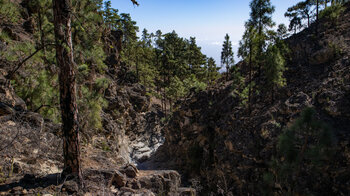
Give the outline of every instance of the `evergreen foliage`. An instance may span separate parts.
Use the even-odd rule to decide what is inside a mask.
[[[205,69],[203,69],[203,65],[205,65],[206,61],[206,56],[201,52],[201,48],[197,46],[196,39],[195,37],[190,37],[190,40],[186,40],[186,45],[187,54],[186,54],[191,71],[191,74],[195,74],[196,78],[202,81],[204,81],[205,73]]]
[[[341,17],[344,11],[345,11],[345,7],[341,4],[339,3],[337,4],[336,4],[326,8],[320,12],[320,18],[327,18],[332,20],[333,21],[334,21],[340,17]]]
[[[144,29],[141,38],[137,37],[138,27],[129,14],[122,13],[111,7],[111,1],[93,0],[72,0],[72,38],[74,50],[74,60],[77,65],[77,79],[78,105],[81,116],[80,120],[83,130],[97,130],[102,128],[100,113],[105,105],[104,92],[109,82],[105,73],[109,67],[105,64],[106,54],[106,45],[103,40],[113,31],[123,31],[122,44],[121,59],[133,72],[138,82],[144,85],[149,93],[157,97],[163,97],[164,103],[168,102],[172,103],[186,95],[192,88],[205,89],[208,83],[213,85],[219,74],[217,69],[211,62],[209,68],[206,57],[198,46],[193,36],[189,40],[179,37],[175,32],[163,34],[159,31],[153,34]],[[6,43],[6,50],[0,50],[0,57],[13,66],[12,71],[24,59],[34,53],[16,73],[12,82],[19,96],[25,100],[29,110],[37,110],[45,117],[51,119],[55,122],[60,122],[60,112],[58,94],[58,67],[56,66],[55,51],[52,46],[54,42],[52,2],[48,0],[33,0],[28,3],[28,10],[33,22],[31,27],[34,42],[19,42],[3,29],[0,33],[0,41]],[[0,23],[14,23],[19,22],[21,10],[17,3],[7,0],[0,0]]]
[[[269,45],[266,52],[266,63],[264,72],[265,74],[267,87],[271,93],[271,97],[272,103],[274,100],[275,91],[282,87],[286,86],[286,80],[283,75],[283,74],[286,69],[285,65],[288,58],[290,52],[288,48],[283,39],[287,36],[286,27],[283,25],[279,25],[277,31],[272,34],[272,40]]]
[[[40,112],[44,117],[52,119],[55,122],[60,122],[60,114],[58,94],[58,67],[56,67],[55,52],[52,46],[54,42],[52,5],[51,1],[45,0],[35,0],[29,2],[28,8],[33,19],[34,17],[33,34],[35,43],[29,42],[19,42],[8,36],[5,32],[1,32],[1,39],[8,43],[6,50],[1,51],[0,57],[5,58],[9,63],[14,65],[13,70],[16,64],[26,57],[38,50],[40,51],[27,61],[23,68],[20,69],[12,82],[18,95],[26,101],[29,110]],[[86,116],[83,115],[80,119],[83,126],[83,130],[96,130],[102,128],[101,124],[100,113],[105,102],[101,93],[101,87],[96,87],[98,86],[96,78],[104,78],[103,74],[106,68],[104,61],[106,56],[103,49],[102,36],[104,25],[102,10],[98,3],[87,0],[81,1],[72,1],[73,20],[72,21],[72,38],[74,49],[74,58],[78,68],[77,78],[78,86],[78,106],[81,114],[90,114]],[[19,13],[19,10],[16,11],[12,13]],[[13,3],[8,3],[5,5],[10,5]],[[3,12],[0,16],[3,17]],[[102,87],[107,89],[107,86]]]
[[[196,43],[195,38],[191,38],[188,40],[179,37],[175,31],[161,36],[159,30],[156,34],[156,49],[155,47],[156,59],[159,76],[161,86],[157,88],[164,88],[163,100],[169,100],[171,104],[179,98],[187,94],[191,88],[206,89],[206,79],[205,74],[206,70],[205,66],[206,58],[201,52]]]
[[[269,46],[266,53],[266,61],[265,71],[268,88],[270,88],[272,93],[272,99],[274,98],[274,94],[275,88],[279,88],[285,86],[286,84],[286,80],[283,76],[283,72],[285,71],[285,60],[281,53],[281,52],[277,45],[269,45]]]
[[[271,28],[275,26],[275,24],[272,20],[272,15],[275,10],[274,6],[272,6],[270,0],[252,0],[250,4],[251,11],[250,14],[250,18],[247,23],[247,26],[256,28],[257,32],[257,47],[258,53],[261,53],[265,51],[266,47],[266,42],[268,39],[268,34]],[[258,64],[261,63],[262,59],[258,58]]]
[[[256,33],[251,35],[254,35],[253,44],[257,46],[251,48],[257,50],[253,53],[256,53],[254,60],[257,67],[257,74],[258,79],[257,81],[257,85],[260,85],[260,80],[262,69],[265,63],[266,65],[265,59],[263,53],[266,52],[267,46],[269,39],[269,35],[271,32],[271,28],[275,26],[275,24],[272,20],[272,15],[275,10],[274,6],[271,4],[270,0],[252,0],[250,4],[251,11],[250,14],[250,18],[246,24],[246,29],[254,29],[255,27]]]
[[[287,12],[285,14],[286,17],[290,18],[289,31],[294,31],[295,34],[298,31],[296,30],[300,30],[306,25],[302,24],[303,19],[304,20],[307,20],[307,27],[309,27],[313,18],[312,12],[312,8],[313,2],[310,0],[307,0],[300,2],[293,6],[288,8]]]
[[[229,78],[229,70],[232,65],[233,67],[234,61],[234,54],[232,50],[232,43],[228,34],[226,34],[224,40],[225,38],[223,45],[221,55],[221,64],[226,67],[226,80],[230,79]]]
[[[283,24],[279,24],[278,27],[276,34],[276,35],[278,39],[282,40],[286,39],[289,35],[287,31],[287,27]]]
[[[237,94],[240,96],[242,104],[248,106],[250,112],[254,96],[259,94],[263,94],[267,95],[272,94],[271,99],[273,103],[274,99],[274,94],[275,90],[286,85],[286,81],[283,76],[283,72],[285,71],[285,64],[288,57],[289,49],[283,40],[288,36],[286,27],[283,24],[279,25],[276,31],[271,29],[275,24],[272,20],[272,14],[274,11],[274,6],[271,5],[270,1],[257,0],[253,0],[250,5],[251,9],[250,19],[246,22],[245,27],[246,29],[242,38],[239,44],[238,54],[243,60],[242,67],[243,71],[238,71],[243,75],[237,75],[238,81],[242,81],[242,86]],[[245,83],[242,79],[238,79],[241,77],[245,78]]]
[[[243,89],[241,94],[240,94],[243,106],[244,105],[248,105],[250,111],[251,107],[251,99],[253,92],[252,92],[255,86],[255,82],[253,80],[253,71],[256,67],[257,43],[257,32],[255,28],[247,23],[245,25],[246,29],[242,38],[242,39],[239,44],[238,54],[238,58],[239,57],[243,58],[244,64],[246,66],[248,66],[248,72],[247,74],[248,80],[246,83],[246,87]]]
[[[327,162],[331,161],[334,150],[335,141],[335,137],[328,125],[317,119],[315,110],[312,108],[306,108],[301,114],[301,116],[288,128],[279,136],[277,147],[277,157],[272,160],[270,169],[271,173],[266,175],[265,180],[270,181],[269,184],[278,184],[284,195],[294,195],[302,193],[296,188],[302,186],[298,180],[299,176],[302,172],[307,174],[311,177],[307,179],[317,180],[318,176],[321,176],[323,171],[327,168],[324,167]],[[309,181],[306,186],[310,191],[315,183]]]
[[[331,1],[331,6],[328,6],[329,0],[306,0],[299,2],[296,5],[290,6],[284,15],[290,19],[289,30],[294,32],[294,34],[306,27],[310,26],[312,22],[316,21],[317,22],[319,18],[327,17],[333,20],[337,19],[341,14],[344,10],[343,5],[344,1],[334,1],[336,0]],[[324,10],[320,10],[320,5],[324,4]],[[306,23],[302,21],[306,21]]]
[[[206,79],[208,87],[209,87],[213,86],[215,82],[219,77],[220,75],[218,71],[219,71],[220,67],[217,67],[215,60],[211,57],[207,59],[206,65],[205,69],[206,69]]]

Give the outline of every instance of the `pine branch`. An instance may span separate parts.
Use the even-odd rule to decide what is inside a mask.
[[[131,0],[134,5],[139,6],[139,3],[135,0]]]
[[[39,48],[34,52],[27,57],[19,63],[15,69],[11,71],[7,74],[6,78],[9,80],[13,79],[14,74],[30,59],[34,56],[40,51],[46,47],[47,46],[52,45],[56,45],[54,44],[46,44],[44,45]]]

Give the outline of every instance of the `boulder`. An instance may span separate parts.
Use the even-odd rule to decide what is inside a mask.
[[[5,103],[1,102],[0,103],[0,116],[10,115],[15,113],[15,110],[11,107]]]
[[[180,187],[178,191],[179,195],[180,196],[195,196],[196,194],[196,190],[192,188],[187,188],[181,187],[181,189]]]
[[[285,110],[287,114],[298,113],[300,112],[307,107],[310,107],[312,104],[312,100],[306,93],[302,92],[298,92],[290,97],[285,101],[286,110]]]
[[[129,164],[127,165],[120,170],[122,174],[123,173],[126,174],[127,177],[131,178],[135,178],[139,172],[137,168],[133,165]]]
[[[16,109],[17,110],[26,110],[27,108],[25,102],[19,97],[15,94],[14,90],[7,79],[5,77],[7,74],[6,70],[0,69],[0,102],[2,102]]]
[[[142,188],[151,190],[153,192],[157,194],[172,195],[178,195],[178,189],[180,185],[181,181],[180,175],[176,171],[170,170],[161,170],[159,171],[147,171],[146,175],[141,175],[138,178]]]
[[[336,52],[334,48],[326,48],[321,50],[320,50],[316,52],[310,57],[309,61],[311,65],[318,65],[327,63],[331,61],[335,58],[335,52]]]

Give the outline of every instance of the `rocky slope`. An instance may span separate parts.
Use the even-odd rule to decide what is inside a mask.
[[[291,50],[291,56],[285,76],[287,80],[287,86],[279,90],[276,96],[276,101],[271,104],[268,93],[257,97],[251,114],[238,105],[238,100],[233,95],[231,87],[232,82],[228,82],[224,86],[197,94],[193,93],[184,102],[180,103],[170,122],[165,126],[166,138],[165,143],[151,160],[142,164],[141,168],[169,168],[179,170],[187,183],[197,182],[197,190],[202,190],[201,195],[261,195],[268,188],[264,181],[264,174],[269,171],[269,164],[276,153],[276,147],[277,137],[299,116],[301,111],[307,107],[315,107],[317,118],[331,126],[337,138],[336,155],[321,174],[313,174],[307,170],[295,180],[299,191],[311,195],[350,195],[350,143],[350,30],[350,22],[346,19],[350,18],[350,4],[347,4],[345,14],[335,20],[323,18],[320,23],[318,31],[319,35],[315,36],[315,24],[310,28],[286,40]],[[276,194],[282,194],[283,188],[276,184],[272,187]]]

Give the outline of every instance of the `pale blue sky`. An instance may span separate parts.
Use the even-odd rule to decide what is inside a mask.
[[[159,29],[165,34],[174,30],[182,37],[188,38],[192,36],[196,37],[198,45],[202,47],[202,52],[209,57],[213,57],[216,61],[217,65],[220,65],[220,55],[225,34],[228,33],[234,46],[235,56],[237,52],[238,43],[241,38],[244,31],[244,24],[249,18],[250,9],[249,6],[250,0],[138,0],[140,7],[133,6],[130,0],[112,0],[112,7],[118,9],[120,13],[130,13],[133,20],[135,20],[141,31],[144,27],[150,32],[154,32]],[[276,10],[273,15],[273,19],[277,24],[284,23],[288,26],[288,20],[283,16],[287,8],[297,3],[299,0],[271,0]]]

